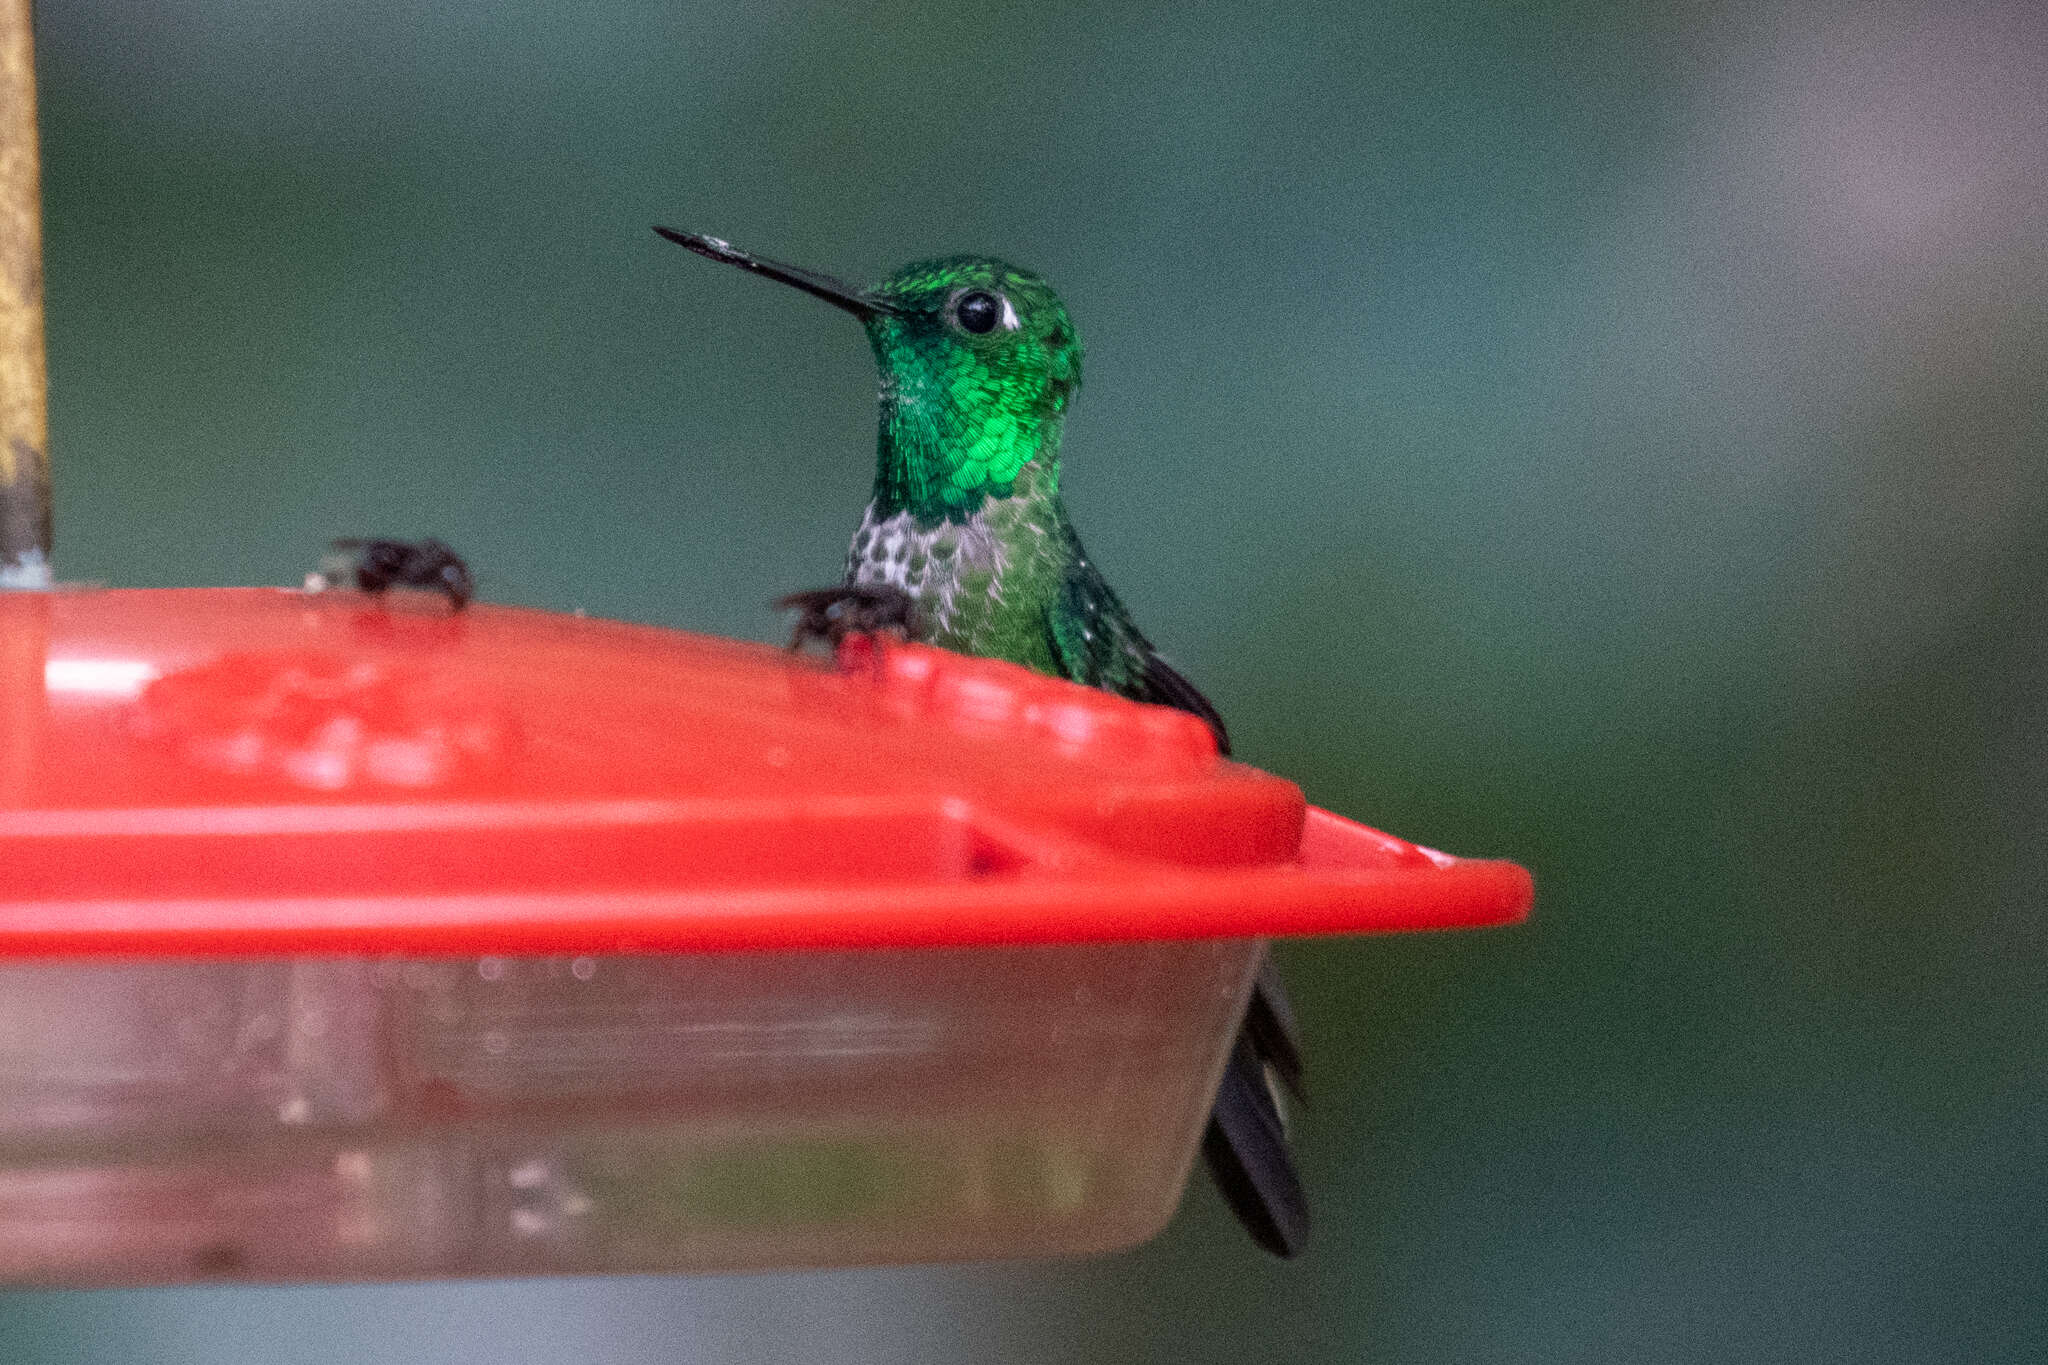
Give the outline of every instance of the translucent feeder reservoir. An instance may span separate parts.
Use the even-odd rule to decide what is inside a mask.
[[[1091,1253],[1129,1245],[1157,1232],[1178,1202],[1266,936],[1493,925],[1526,913],[1530,880],[1511,863],[1450,858],[1306,806],[1293,784],[1220,758],[1200,721],[980,659],[855,640],[834,665],[730,641],[526,611],[263,589],[0,595],[0,1280],[70,1284],[681,1271]]]

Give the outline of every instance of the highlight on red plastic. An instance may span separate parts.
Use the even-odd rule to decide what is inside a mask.
[[[277,590],[75,591],[0,599],[0,955],[579,952],[1047,943],[1348,933],[1496,924],[1522,917],[1532,897],[1529,876],[1511,863],[1446,857],[1306,805],[1293,783],[1219,758],[1200,721],[996,663],[916,646],[854,644],[835,667],[759,646],[510,608],[446,609]]]

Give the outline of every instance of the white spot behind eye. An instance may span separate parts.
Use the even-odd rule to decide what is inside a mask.
[[[1000,294],[1002,309],[1000,319],[1000,325],[1006,330],[1017,330],[1021,325],[1020,320],[1012,302],[1006,294]]]

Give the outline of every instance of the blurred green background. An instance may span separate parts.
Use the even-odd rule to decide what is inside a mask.
[[[1299,1143],[1321,1217],[1313,1253],[1285,1267],[1254,1253],[1200,1180],[1165,1237],[1100,1262],[704,1279],[10,1295],[0,1299],[0,1357],[10,1362],[479,1361],[2037,1361],[2048,1338],[2048,1128],[2044,808],[2048,451],[2048,21],[2034,4],[886,4],[867,14],[792,3],[42,0],[39,33],[60,574],[127,585],[297,582],[336,533],[439,534],[470,554],[488,598],[771,639],[771,595],[832,580],[871,477],[873,369],[849,319],[657,241],[663,221],[861,279],[923,254],[989,250],[1041,269],[1064,291],[1090,352],[1067,444],[1067,496],[1091,549],[1160,641],[1228,714],[1246,760],[1298,777],[1316,801],[1437,846],[1518,857],[1538,873],[1538,918],[1518,931],[1288,945],[1318,1091]]]

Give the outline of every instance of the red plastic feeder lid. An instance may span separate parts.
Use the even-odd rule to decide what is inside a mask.
[[[836,668],[757,645],[547,613],[260,589],[0,593],[0,956],[334,953],[577,953],[1269,936],[1487,925],[1521,918],[1533,895],[1529,875],[1512,863],[1449,858],[1308,806],[1293,783],[1220,758],[1200,721],[996,663],[915,646],[849,648]]]

